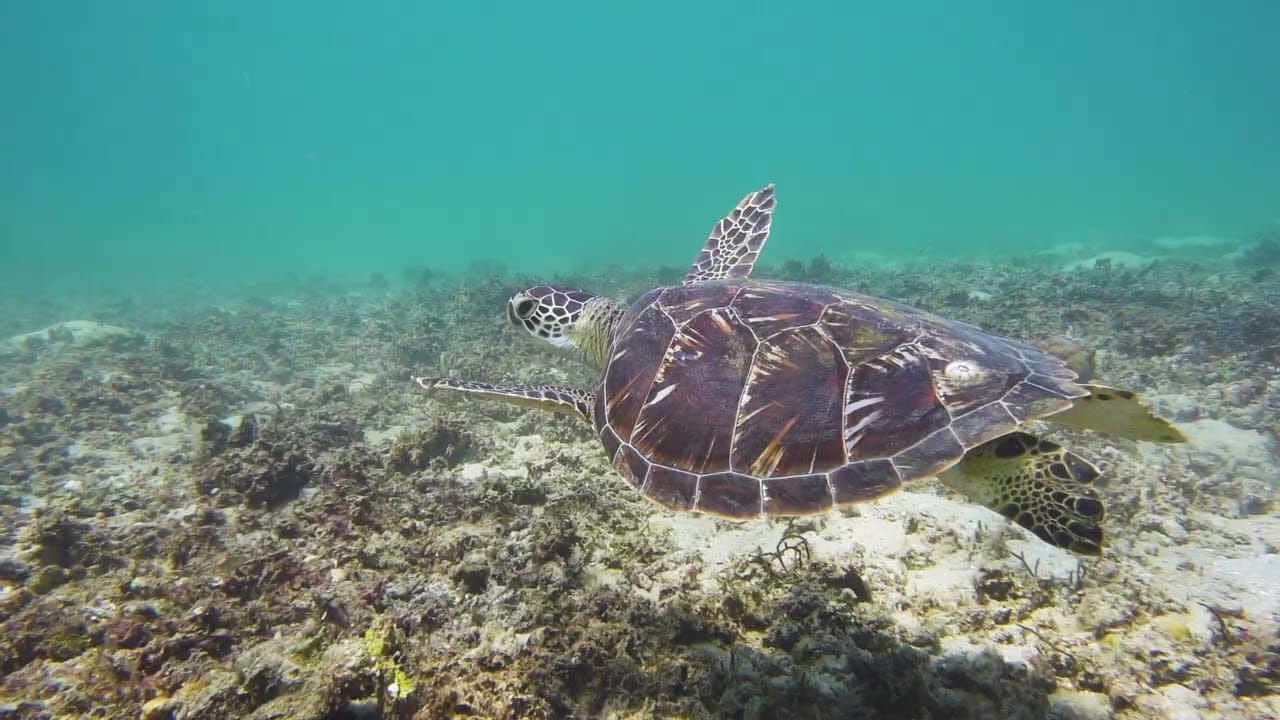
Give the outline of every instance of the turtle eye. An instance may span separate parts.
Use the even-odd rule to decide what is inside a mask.
[[[517,316],[521,319],[528,319],[532,314],[536,304],[534,300],[526,298],[515,304],[514,309]]]

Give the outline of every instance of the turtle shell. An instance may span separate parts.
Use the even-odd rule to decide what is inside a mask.
[[[821,286],[794,283],[733,280],[654,289],[635,302],[619,322],[594,409],[594,422],[614,467],[630,484],[665,507],[736,517],[805,514],[882,496],[909,480],[931,476],[960,460],[967,450],[1010,431],[1023,422],[1062,411],[1087,393],[1063,361],[1039,349],[901,304]]]

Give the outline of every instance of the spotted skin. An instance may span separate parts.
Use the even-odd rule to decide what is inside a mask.
[[[1014,521],[1048,543],[1085,555],[1099,555],[1105,542],[1100,524],[1105,516],[1104,506],[1090,485],[1101,475],[1096,467],[1058,445],[1023,432],[1014,432],[971,450],[955,468],[942,473],[938,478],[945,484]]]
[[[412,378],[422,388],[429,391],[446,390],[460,392],[513,404],[539,408],[556,412],[573,414],[588,422],[592,420],[591,411],[595,399],[592,391],[546,385],[505,386],[480,382],[421,376]]]
[[[530,333],[545,340],[554,341],[566,338],[572,324],[583,312],[586,305],[596,296],[579,290],[551,285],[538,285],[516,294],[508,302],[507,308],[508,320],[514,324],[521,325]]]

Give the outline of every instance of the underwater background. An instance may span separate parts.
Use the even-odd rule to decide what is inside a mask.
[[[581,1],[552,3],[267,2],[177,3],[133,0],[120,3],[20,3],[4,8],[0,49],[0,279],[8,286],[130,287],[188,281],[223,284],[290,273],[397,271],[407,263],[461,271],[482,260],[540,272],[620,262],[681,265],[709,226],[705,208],[772,181],[785,196],[786,239],[770,249],[771,258],[874,255],[889,263],[916,258],[998,258],[1070,241],[1130,250],[1163,236],[1246,236],[1275,219],[1280,183],[1280,83],[1275,83],[1280,7],[1270,2],[1019,3],[657,2],[623,6]]]
[[[122,0],[110,3],[9,2],[0,7],[0,720],[432,720],[439,718],[962,720],[1280,720],[1280,101],[1280,2],[829,2],[471,3]],[[718,219],[771,182],[778,207],[752,279],[803,281],[857,294],[854,336],[872,337],[901,318],[881,297],[1022,342],[1020,356],[1059,374],[1057,356],[1117,412],[1049,416],[1018,427],[1074,454],[1071,493],[1102,526],[1099,555],[1061,549],[949,485],[925,476],[884,497],[799,518],[731,520],[658,506],[624,481],[595,431],[576,416],[423,389],[414,376],[587,390],[600,387],[600,369],[527,336],[513,294],[550,281],[625,303],[682,278]],[[906,419],[944,392],[893,372],[909,343],[854,367],[874,392],[880,368],[899,381],[882,406]],[[833,401],[831,374],[777,371],[796,383],[781,401]],[[705,383],[666,385],[652,402],[707,399]],[[940,323],[922,345],[972,332]],[[815,370],[798,350],[779,358]]]

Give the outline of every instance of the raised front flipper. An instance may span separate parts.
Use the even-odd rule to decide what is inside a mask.
[[[574,414],[590,424],[594,396],[593,392],[547,385],[518,385],[504,386],[479,382],[428,377],[413,377],[414,381],[423,388],[432,392],[444,390],[466,393],[511,404],[539,408],[555,412]]]
[[[714,226],[707,241],[682,282],[686,285],[701,282],[734,278],[745,279],[749,276],[770,231],[773,211],[775,206],[774,186],[771,184],[760,190],[749,194],[742,199],[736,208]]]

